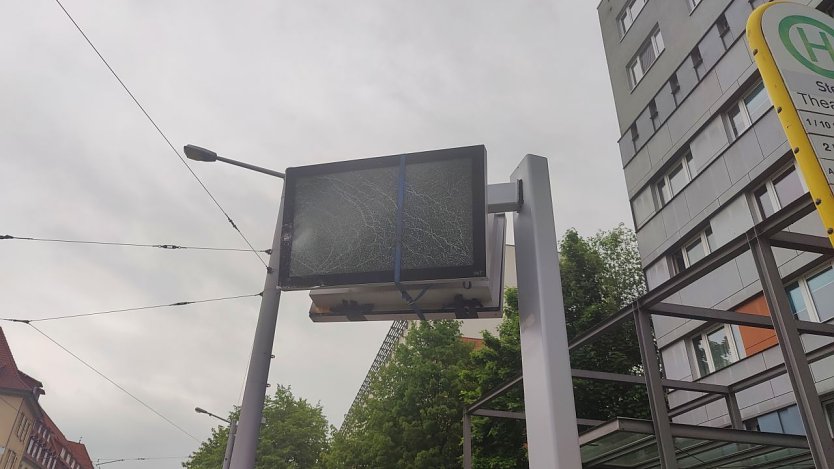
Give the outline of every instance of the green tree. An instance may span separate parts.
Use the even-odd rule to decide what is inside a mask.
[[[470,366],[461,372],[464,401],[470,403],[521,372],[521,349],[519,329],[518,298],[516,288],[510,288],[505,293],[504,318],[498,329],[498,337],[485,330],[483,337],[483,346],[472,352]],[[527,466],[526,435],[525,421],[521,420],[474,417],[472,421],[473,467],[480,469],[513,469]],[[489,403],[487,408],[511,411],[524,411],[523,392],[521,384]]]
[[[285,387],[278,385],[274,395],[266,397],[263,414],[265,422],[261,427],[257,452],[256,469],[313,469],[321,467],[321,457],[328,444],[328,424],[320,405],[312,405],[303,399],[294,397],[289,387]],[[228,434],[228,427],[219,427],[212,430],[212,435],[183,463],[183,467],[190,469],[217,469],[222,466]],[[233,412],[230,417],[237,418],[237,412]]]
[[[560,253],[560,263],[569,339],[601,322],[644,293],[645,286],[634,233],[622,224],[612,230],[601,232],[589,238],[583,238],[574,230],[569,230],[563,238]],[[645,387],[586,380],[574,380],[577,415],[582,418],[606,420],[620,416],[646,418],[650,416]],[[592,343],[571,353],[571,363],[574,368],[629,374],[642,374],[642,363],[633,321],[626,321]]]
[[[634,232],[621,225],[585,239],[572,229],[567,231],[561,241],[560,264],[568,337],[572,338],[601,321],[641,295],[645,288]],[[521,369],[517,291],[510,288],[506,293],[505,314],[497,337],[489,333],[484,333],[484,347],[472,353],[472,366],[462,373],[465,401],[471,402],[519,373]],[[473,442],[474,466],[478,468],[510,468],[527,467],[527,457],[524,444],[526,440],[524,422],[497,418],[474,418],[473,423]],[[620,416],[645,418],[650,415],[644,387],[574,380],[577,417],[605,420]],[[594,343],[572,353],[571,361],[574,368],[633,374],[641,373],[641,360],[632,322],[626,322]],[[489,408],[513,411],[524,410],[522,386],[517,387],[489,404]]]
[[[335,433],[330,449],[325,457],[327,468],[414,469],[460,467],[462,420],[462,404],[459,377],[473,347],[460,339],[460,325],[455,321],[423,322],[412,325],[403,343],[398,345],[391,359],[371,381],[368,394],[353,412],[349,425]]]

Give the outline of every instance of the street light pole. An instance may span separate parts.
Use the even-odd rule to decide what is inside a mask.
[[[237,423],[237,435],[234,439],[230,465],[230,469],[254,469],[260,428],[262,417],[279,307],[281,292],[278,283],[278,271],[280,263],[280,242],[284,194],[282,189],[281,199],[262,297],[240,413]],[[281,178],[285,177],[284,173],[274,171],[222,157],[209,150],[188,144],[184,149],[186,155],[189,159],[208,162],[220,161]]]
[[[233,450],[234,441],[236,436],[237,422],[234,418],[228,420],[205,410],[199,407],[196,407],[194,412],[206,414],[229,424],[229,433],[227,439],[227,443],[224,455],[222,469],[229,469],[230,467],[231,457]]]

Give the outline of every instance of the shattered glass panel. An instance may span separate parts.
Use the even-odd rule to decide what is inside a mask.
[[[291,276],[304,276],[393,270],[393,260],[395,240],[398,167],[394,166],[298,178],[296,183],[295,212],[293,223],[292,253],[289,266]]]
[[[402,269],[413,269],[470,265],[474,264],[473,221],[472,160],[467,158],[411,164],[406,165],[406,187],[404,205],[402,256]]]

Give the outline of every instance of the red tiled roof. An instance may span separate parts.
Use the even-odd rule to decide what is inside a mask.
[[[26,391],[33,391],[33,387],[22,379],[20,371],[19,371],[2,328],[0,328],[0,388],[13,390]],[[34,380],[27,376],[27,378]]]
[[[88,469],[86,468],[93,469],[93,464],[84,444],[79,442],[67,441],[65,445],[75,459],[83,468]]]

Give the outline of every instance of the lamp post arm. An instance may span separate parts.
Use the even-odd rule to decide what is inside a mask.
[[[223,162],[248,169],[258,172],[276,177],[283,179],[285,178],[285,173],[272,170],[231,159],[219,156],[217,156],[216,159]]]

